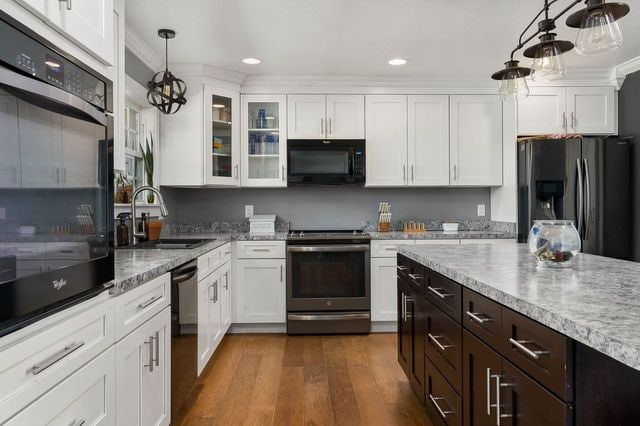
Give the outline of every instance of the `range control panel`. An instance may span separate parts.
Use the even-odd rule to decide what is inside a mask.
[[[106,83],[90,73],[82,69],[60,55],[53,50],[37,41],[5,21],[0,20],[0,40],[2,40],[2,48],[0,48],[0,62],[5,66],[19,70],[39,80],[58,87],[83,99],[101,109],[106,110]]]

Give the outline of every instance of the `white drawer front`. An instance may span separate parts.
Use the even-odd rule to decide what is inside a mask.
[[[286,249],[284,241],[238,241],[236,247],[237,258],[258,258],[285,259]]]
[[[231,260],[232,252],[232,246],[230,242],[226,244],[200,256],[197,260],[198,262],[198,281],[199,281],[205,278],[221,266]]]
[[[115,311],[112,298],[76,315],[28,335],[23,339],[7,345],[0,353],[0,423],[39,397],[56,384],[103,351],[115,342]]]
[[[371,240],[371,257],[376,258],[387,258],[396,257],[397,253],[397,245],[414,245],[416,240],[406,239],[402,239],[400,240]]]
[[[67,260],[82,260],[89,259],[89,245],[85,242],[80,242],[76,243],[72,242],[58,242],[54,243],[47,243],[47,260],[56,260],[60,259]]]
[[[5,424],[15,426],[22,425],[26,426],[39,425],[111,425],[115,424],[115,347],[113,346],[52,389],[19,413]]]
[[[141,325],[170,304],[171,287],[170,283],[171,279],[170,273],[166,273],[122,295],[115,298],[116,304],[116,340],[119,340]]]
[[[221,251],[220,258],[221,256],[221,264],[224,264],[232,259],[232,244],[228,243],[218,249],[219,250]]]

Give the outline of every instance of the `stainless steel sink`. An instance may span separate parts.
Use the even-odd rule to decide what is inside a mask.
[[[150,241],[140,242],[127,248],[136,249],[190,249],[198,247],[216,239],[197,239],[175,238],[163,238],[155,241]]]

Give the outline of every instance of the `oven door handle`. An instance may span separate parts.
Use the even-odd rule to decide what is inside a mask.
[[[361,244],[350,244],[346,245],[340,244],[338,245],[324,245],[302,246],[288,246],[287,251],[292,253],[301,252],[367,252],[371,249],[369,245]]]
[[[366,312],[360,313],[353,313],[333,314],[335,313],[327,314],[295,314],[291,313],[287,315],[288,320],[301,321],[319,321],[325,320],[329,321],[334,320],[365,320],[370,319],[370,314]]]
[[[0,67],[0,86],[8,92],[28,102],[53,112],[91,122],[96,123],[103,126],[107,126],[107,118],[106,114],[83,99],[56,87],[12,71],[4,67]]]

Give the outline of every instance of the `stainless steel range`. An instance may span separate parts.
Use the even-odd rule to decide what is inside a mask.
[[[287,326],[288,334],[325,334],[348,333],[369,333],[370,327],[370,236],[358,230],[340,231],[319,231],[292,231],[287,241]]]

